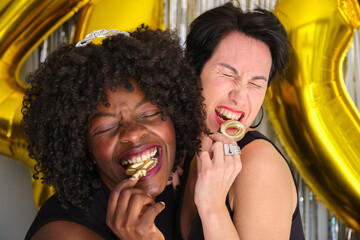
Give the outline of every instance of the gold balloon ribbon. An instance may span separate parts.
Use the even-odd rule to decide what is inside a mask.
[[[162,2],[155,0],[139,0],[135,1],[115,0],[31,0],[5,0],[0,3],[0,153],[15,159],[26,165],[32,175],[34,171],[34,161],[28,158],[27,145],[25,137],[20,127],[22,116],[20,111],[24,92],[26,87],[19,75],[22,64],[35,48],[39,46],[41,42],[63,23],[77,12],[79,12],[78,22],[75,27],[75,42],[82,38],[88,33],[97,29],[123,29],[127,30],[134,29],[142,23],[149,25],[152,29],[164,28],[162,20]],[[32,181],[34,200],[37,208],[40,208],[44,201],[53,194],[54,190],[38,181]]]
[[[346,52],[356,30],[360,25],[360,15],[359,0],[321,0],[317,1],[309,0],[278,0],[274,12],[284,25],[289,35],[289,40],[294,50],[291,56],[291,65],[285,81],[274,81],[269,89],[265,102],[268,113],[273,126],[280,140],[291,160],[295,165],[311,189],[328,208],[355,230],[360,231],[360,115],[346,89],[343,78],[342,66]]]

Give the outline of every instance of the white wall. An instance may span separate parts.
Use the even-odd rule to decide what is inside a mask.
[[[31,176],[24,164],[0,154],[0,229],[0,239],[15,240],[24,239],[25,235],[37,212],[33,199],[31,183]]]

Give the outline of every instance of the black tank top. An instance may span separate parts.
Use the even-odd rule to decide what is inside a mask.
[[[303,229],[299,207],[299,202],[297,202],[297,205],[292,216],[292,222],[291,227],[290,240],[301,240],[305,239],[304,236]],[[293,173],[289,164],[284,156],[276,146],[271,141],[258,131],[248,131],[242,140],[238,142],[239,147],[242,148],[253,141],[257,139],[263,139],[271,143],[280,154],[281,154],[288,165],[291,171],[291,172],[297,190],[297,185]],[[192,157],[189,158],[184,162],[187,163],[184,167],[184,173],[181,184],[179,206],[178,210],[177,227],[177,231],[176,233],[177,239],[183,239],[182,237],[180,225],[180,214],[182,202],[182,196],[183,196],[189,171],[191,159]],[[194,221],[189,234],[188,240],[197,240],[204,239],[202,225],[200,217],[197,212]],[[230,207],[228,196],[227,195],[226,201],[226,205],[230,215],[232,219],[233,216],[233,212]]]
[[[32,235],[44,225],[49,222],[58,220],[71,221],[82,225],[92,230],[97,233],[105,239],[119,239],[106,224],[106,215],[107,205],[110,193],[109,189],[102,182],[102,186],[98,189],[94,189],[92,195],[93,201],[88,204],[89,209],[87,213],[73,206],[72,206],[67,209],[62,208],[61,204],[55,194],[46,201],[39,211],[30,228],[24,240],[30,239]],[[164,191],[160,195],[156,197],[156,201],[162,201],[166,203],[165,209],[156,217],[155,222],[156,225],[163,234],[166,239],[173,239],[174,235],[176,206],[175,199],[173,192],[172,185],[166,187]]]

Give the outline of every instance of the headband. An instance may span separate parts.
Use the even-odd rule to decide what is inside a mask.
[[[114,29],[108,30],[102,29],[100,30],[96,30],[86,35],[84,39],[80,40],[76,45],[76,47],[83,47],[97,38],[105,38],[113,36],[120,34],[130,37],[130,34],[127,32],[121,32],[118,30]]]

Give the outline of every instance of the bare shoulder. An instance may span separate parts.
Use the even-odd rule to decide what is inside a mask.
[[[285,160],[282,156],[271,143],[263,139],[256,139],[250,143],[245,146],[242,150],[241,158],[244,165],[250,168],[249,170],[254,170],[253,167],[257,168],[260,172],[266,170],[265,173],[269,171],[274,171],[278,168],[285,168],[289,172],[289,168]]]
[[[234,216],[233,220],[240,234],[241,239],[248,239],[249,236],[259,236],[259,239],[266,239],[261,237],[274,236],[274,239],[288,239],[290,231],[292,215],[295,209],[297,201],[296,189],[290,169],[285,160],[270,142],[262,139],[257,139],[246,145],[242,150],[241,156],[242,164],[242,169],[230,190],[229,195],[230,204],[234,212]]]
[[[64,239],[62,240],[71,239],[80,239],[78,240],[85,239],[97,240],[104,239],[100,235],[82,225],[78,224],[74,222],[66,221],[52,221],[42,226],[32,237],[31,240],[43,240],[48,239],[57,240]]]
[[[257,180],[266,179],[266,181],[275,181],[272,183],[276,183],[276,181],[280,181],[279,184],[285,182],[283,181],[293,184],[293,181],[290,169],[286,161],[270,142],[262,139],[258,139],[253,141],[247,145],[242,149],[241,158],[243,166],[242,170],[238,176],[242,179],[246,179],[251,180],[251,178],[256,178]]]

